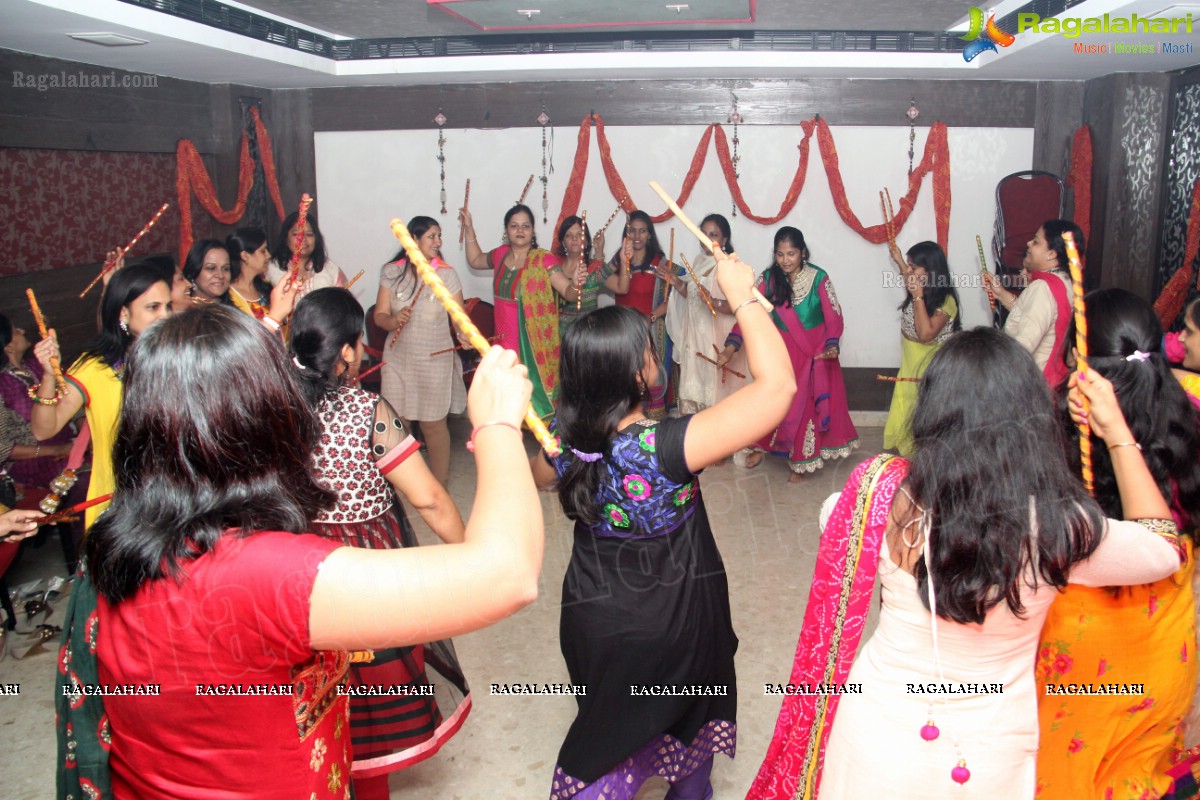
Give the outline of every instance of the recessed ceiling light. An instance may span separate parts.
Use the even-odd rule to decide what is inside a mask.
[[[117,47],[143,45],[148,43],[148,41],[120,34],[109,32],[88,32],[86,33],[73,33],[67,34],[70,38],[108,47]]]
[[[668,10],[672,10],[679,14],[684,10],[689,8],[689,4],[669,4],[665,6]]]
[[[520,15],[526,16],[527,19],[531,19],[535,15],[540,14],[540,9],[518,9],[517,12]]]

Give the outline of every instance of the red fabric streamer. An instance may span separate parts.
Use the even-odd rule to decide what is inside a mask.
[[[1067,180],[1067,186],[1072,189],[1074,196],[1074,221],[1084,233],[1085,241],[1090,241],[1090,221],[1092,194],[1091,183],[1093,160],[1092,138],[1089,125],[1081,125],[1074,133],[1071,151],[1071,165]]]
[[[285,219],[284,205],[280,192],[271,139],[257,107],[253,106],[250,109],[250,114],[254,123],[260,158],[262,164],[266,186],[280,220]]]
[[[1200,251],[1200,178],[1194,185],[1187,226],[1186,244],[1183,262],[1160,293],[1154,304],[1154,308],[1165,330],[1169,329],[1179,315],[1187,298],[1195,271],[1193,266]]]

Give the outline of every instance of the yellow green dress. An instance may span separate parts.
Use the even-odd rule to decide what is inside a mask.
[[[911,415],[916,404],[918,381],[923,375],[930,358],[953,333],[955,318],[958,314],[957,303],[952,295],[948,295],[938,310],[946,314],[949,319],[931,342],[924,343],[917,340],[913,304],[909,304],[902,312],[901,325],[902,337],[901,362],[898,377],[915,379],[896,381],[885,427],[883,444],[885,449],[895,449],[903,456],[907,457],[912,454]]]

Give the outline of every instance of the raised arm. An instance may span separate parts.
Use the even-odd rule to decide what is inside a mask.
[[[38,440],[45,440],[55,435],[77,414],[84,404],[84,397],[74,385],[67,381],[63,395],[55,402],[56,393],[59,389],[52,365],[50,360],[61,358],[54,329],[49,329],[49,336],[37,343],[34,348],[35,356],[44,369],[43,378],[36,395],[41,400],[35,400],[30,412],[30,427],[33,434]]]
[[[717,263],[718,284],[735,312],[741,331],[753,381],[720,402],[696,415],[689,424],[685,440],[685,454],[688,466],[693,472],[718,461],[757,441],[776,428],[787,412],[796,391],[796,383],[789,355],[779,332],[769,314],[753,299],[754,271],[738,259],[726,258]]]
[[[473,219],[471,213],[464,207],[459,210],[460,221],[464,228],[464,237],[468,266],[472,269],[483,271],[491,270],[491,266],[488,262],[487,254],[480,246],[473,225]]]
[[[519,428],[533,389],[513,351],[493,347],[476,370],[468,400],[478,473],[475,503],[463,543],[438,547],[386,551],[340,548],[325,558],[313,587],[310,611],[310,637],[313,648],[354,650],[414,644],[480,629],[509,615],[535,600],[544,542],[541,508],[526,459]]]

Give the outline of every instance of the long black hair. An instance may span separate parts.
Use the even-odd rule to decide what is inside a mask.
[[[587,224],[580,216],[573,215],[565,218],[559,226],[556,239],[557,245],[557,250],[555,254],[565,260],[567,256],[565,241],[565,235],[572,226],[580,224],[584,242],[582,253],[583,264],[587,265],[591,261],[592,253],[592,243]]]
[[[735,250],[731,237],[731,229],[727,218],[720,214],[713,213],[704,217],[699,226],[703,228],[706,223],[711,222],[717,226],[726,240],[722,248],[726,254],[733,253]]]
[[[644,223],[649,231],[646,244],[646,264],[650,264],[655,257],[660,257],[664,255],[658,239],[653,221],[647,212],[639,209],[631,212],[623,229],[622,240],[628,236],[628,229],[630,224],[635,221],[640,221]],[[620,248],[615,256],[620,259]]]
[[[990,328],[978,328],[953,335],[932,358],[920,384],[912,422],[914,445],[907,485],[916,503],[932,516],[929,542],[939,616],[962,624],[982,623],[989,610],[1004,601],[1013,614],[1022,614],[1021,590],[1040,581],[1058,588],[1066,586],[1069,566],[1093,553],[1104,531],[1099,509],[1070,471],[1063,446],[1064,440],[1044,377],[1029,354],[1010,336]],[[923,556],[915,569],[922,601],[927,603],[928,570]],[[1036,518],[1037,535],[1031,533],[1031,504]]]
[[[102,359],[109,367],[117,368],[124,358],[135,337],[120,325],[120,315],[122,310],[144,294],[156,283],[164,283],[169,291],[170,283],[166,281],[160,268],[145,262],[124,267],[116,272],[105,289],[100,304],[100,326],[97,335],[85,345],[81,359]]]
[[[297,367],[305,399],[311,408],[316,409],[324,398],[338,388],[337,365],[342,362],[342,350],[344,346],[356,347],[363,333],[365,315],[362,306],[351,293],[340,287],[327,287],[306,294],[297,304],[290,323],[290,352]]]
[[[1084,235],[1080,227],[1072,221],[1061,219],[1047,220],[1041,227],[1048,247],[1055,252],[1058,264],[1055,271],[1069,269],[1069,259],[1063,234],[1068,231],[1072,234],[1077,251],[1082,259],[1086,251],[1086,243]]]
[[[293,211],[284,219],[281,231],[271,252],[272,256],[279,268],[286,271],[293,254],[292,247],[296,238],[290,233],[299,221],[299,211]],[[306,216],[306,228],[310,228],[314,234],[314,248],[310,258],[311,269],[315,273],[320,273],[328,260],[323,236],[319,228],[315,213],[310,211]]]
[[[1191,531],[1200,521],[1200,419],[1162,352],[1162,326],[1151,304],[1126,290],[1110,288],[1091,291],[1085,297],[1088,331],[1088,366],[1112,383],[1116,398],[1135,441],[1141,445],[1143,457],[1163,496],[1179,518],[1180,531]],[[1117,518],[1124,516],[1109,452],[1102,439],[1091,434],[1096,501],[1107,516]],[[1067,442],[1066,452],[1074,474],[1080,475],[1079,433],[1066,408],[1066,386],[1060,387],[1060,423]],[[1065,341],[1074,343],[1076,330],[1072,319]],[[1067,366],[1074,367],[1073,357]]]
[[[194,288],[195,282],[203,269],[204,259],[208,252],[215,249],[219,249],[229,254],[224,242],[214,239],[200,239],[193,244],[188,253],[181,271],[185,279],[192,283]],[[228,288],[223,295],[219,298],[219,302],[226,305],[232,305]],[[232,258],[231,260],[231,276],[232,274]]]
[[[418,215],[409,220],[407,227],[413,239],[418,242],[432,227],[440,227],[440,223],[435,219],[428,216]],[[388,263],[404,263],[404,269],[397,281],[397,286],[392,287],[394,292],[405,275],[411,275],[415,278],[415,266],[409,261],[406,249],[401,246]]]
[[[336,496],[316,482],[310,458],[322,430],[316,415],[304,404],[295,375],[281,348],[258,322],[234,309],[212,304],[168,317],[147,330],[132,349],[124,380],[123,404],[112,456],[116,469],[113,503],[90,530],[84,544],[89,571],[99,592],[114,604],[133,595],[146,582],[170,576],[179,578],[181,565],[211,550],[228,529],[246,533],[257,530],[306,531],[319,512],[332,506]]]
[[[586,313],[569,328],[562,341],[559,380],[559,399],[557,409],[557,430],[565,446],[584,453],[608,454],[611,438],[621,420],[648,397],[644,367],[647,347],[656,360],[647,316],[631,308],[611,306]],[[602,460],[589,462],[577,457],[572,460],[558,483],[559,500],[567,517],[586,525],[594,525],[601,519],[594,499],[601,475],[606,468]]]
[[[801,270],[808,268],[809,252],[802,232],[793,226],[783,226],[775,234],[773,243],[771,264],[765,272],[766,296],[771,303],[778,306],[790,307],[794,299],[791,279],[778,264],[774,257],[774,253],[784,241],[789,242],[801,252],[802,256]]]
[[[945,252],[935,241],[922,241],[911,247],[906,254],[913,264],[926,270],[927,278],[924,288],[923,300],[928,314],[932,317],[942,306],[948,296],[953,298],[958,310],[951,321],[953,331],[961,330],[962,306],[955,288]],[[913,303],[912,295],[906,292],[904,301],[899,307],[902,311]]]
[[[231,284],[239,280],[242,270],[242,255],[254,253],[267,242],[267,234],[260,229],[255,227],[247,227],[238,229],[225,239],[225,248],[229,255],[231,266]],[[272,287],[263,272],[253,278],[252,282],[256,291],[264,297],[269,297]]]

